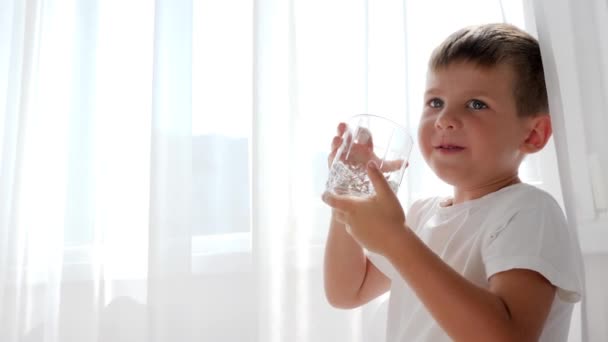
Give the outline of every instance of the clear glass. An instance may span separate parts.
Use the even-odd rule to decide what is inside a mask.
[[[367,165],[370,160],[374,160],[381,170],[393,191],[397,193],[403,177],[413,143],[412,139],[406,128],[384,117],[368,114],[358,114],[348,120],[346,129],[342,137],[342,144],[338,149],[330,167],[328,179],[326,185],[326,190],[332,193],[360,197],[368,197],[375,193],[367,172]]]

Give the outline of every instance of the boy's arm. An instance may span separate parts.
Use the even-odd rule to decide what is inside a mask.
[[[490,278],[490,289],[485,289],[475,285],[455,271],[421,241],[415,233],[405,225],[405,215],[398,199],[375,164],[370,162],[367,172],[377,194],[369,198],[354,198],[327,193],[323,194],[323,200],[340,213],[341,220],[349,224],[352,236],[362,245],[371,251],[384,255],[413,290],[438,323],[454,341],[536,341],[541,334],[556,292],[555,287],[537,272],[516,269],[498,273]]]
[[[387,247],[385,255],[413,290],[439,324],[454,341],[537,341],[540,336],[556,292],[555,287],[539,273],[533,271],[518,269],[498,273],[491,277],[489,290],[476,286],[455,271],[426,246],[410,229],[399,229],[402,233]]]
[[[324,262],[324,284],[326,297],[332,306],[345,309],[358,307],[368,302],[389,290],[391,280],[375,267],[365,255],[363,249],[351,236],[346,230],[344,225],[336,220],[332,215],[325,251]]]

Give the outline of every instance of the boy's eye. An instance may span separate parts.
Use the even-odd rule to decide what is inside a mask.
[[[470,109],[477,110],[482,110],[488,108],[488,106],[483,102],[475,99],[470,101],[469,102],[467,105]]]
[[[437,98],[432,98],[428,103],[429,107],[434,108],[438,108],[442,107],[443,103],[443,101]]]

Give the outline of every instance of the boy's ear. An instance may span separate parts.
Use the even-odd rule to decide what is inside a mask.
[[[521,147],[522,152],[529,154],[537,152],[543,148],[546,145],[552,134],[552,128],[551,119],[548,114],[543,113],[529,119],[526,126],[528,132],[525,140]]]

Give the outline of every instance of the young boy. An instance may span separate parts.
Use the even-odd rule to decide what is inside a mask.
[[[569,230],[560,207],[550,195],[519,180],[518,169],[525,156],[543,149],[552,134],[543,70],[538,42],[526,33],[510,25],[494,24],[462,29],[450,36],[433,52],[429,65],[423,111],[418,132],[419,146],[426,162],[441,179],[453,186],[453,196],[449,198],[431,198],[414,202],[406,217],[398,200],[374,162],[368,163],[368,174],[377,192],[372,198],[356,198],[325,193],[322,199],[333,208],[325,255],[325,291],[330,304],[340,308],[356,308],[390,290],[388,314],[387,340],[391,342],[486,341],[566,341],[573,305],[581,297],[581,254],[576,238]],[[345,124],[340,124],[332,145],[332,158],[340,144]]]

